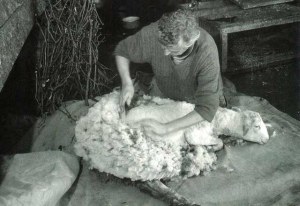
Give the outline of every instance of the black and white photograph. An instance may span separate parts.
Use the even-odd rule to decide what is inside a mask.
[[[300,206],[300,0],[0,0],[0,206]]]

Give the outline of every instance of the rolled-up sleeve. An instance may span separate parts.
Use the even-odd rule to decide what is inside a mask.
[[[150,34],[154,32],[152,28],[148,26],[148,27],[143,28],[135,34],[128,37],[118,43],[114,51],[114,55],[122,56],[128,59],[133,62],[138,63],[143,63],[150,62],[151,54],[151,42],[153,45],[153,40]]]

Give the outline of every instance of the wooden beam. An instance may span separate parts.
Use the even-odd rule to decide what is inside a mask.
[[[136,185],[140,190],[145,192],[156,198],[164,201],[168,203],[172,206],[200,206],[200,205],[188,200],[183,196],[179,194],[174,190],[170,188],[163,183],[159,180],[152,180],[154,181],[138,182],[137,181]]]
[[[248,9],[258,7],[273,5],[278,4],[290,2],[295,1],[293,0],[230,0],[240,6],[243,9]]]
[[[269,66],[281,64],[291,62],[296,59],[300,59],[300,55],[295,54],[294,50],[289,52],[285,52],[276,54],[272,54],[264,56],[252,57],[248,58],[247,61],[239,62],[238,66],[235,66],[234,62],[228,63],[230,67],[231,68],[226,70],[226,73],[230,74],[231,73],[237,73],[252,72],[258,70],[267,66]],[[229,60],[229,62],[235,60]]]

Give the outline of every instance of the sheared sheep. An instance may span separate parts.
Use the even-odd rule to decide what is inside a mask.
[[[187,129],[176,132],[169,135],[163,139],[174,144],[182,144],[182,141],[186,140],[189,144],[196,145],[211,145],[220,144],[220,140],[215,137],[222,134],[261,144],[266,143],[269,139],[267,129],[259,113],[247,110],[242,111],[238,108],[228,109],[219,107],[215,116],[211,123],[203,121]],[[126,116],[126,123],[135,124],[144,119],[154,119],[160,122],[165,123],[169,122],[184,116],[194,110],[194,105],[184,102],[176,102],[165,98],[162,104],[162,99],[155,97],[145,105],[138,102],[138,106],[130,110]],[[145,96],[146,99],[152,99],[148,96]],[[182,136],[185,136],[185,140],[183,140]]]
[[[172,178],[183,174],[188,177],[199,174],[202,171],[209,171],[213,169],[216,158],[215,153],[208,151],[204,145],[214,145],[219,144],[221,140],[217,138],[217,134],[232,134],[238,137],[242,137],[252,141],[260,142],[264,142],[268,139],[265,135],[258,141],[253,137],[258,128],[254,127],[254,129],[242,124],[238,128],[236,122],[232,124],[226,124],[227,120],[231,121],[243,120],[247,123],[255,123],[251,126],[255,126],[260,117],[256,115],[241,115],[246,112],[239,112],[223,109],[219,109],[212,123],[204,121],[185,130],[171,134],[159,141],[145,136],[142,129],[138,127],[131,127],[132,123],[137,122],[146,118],[152,118],[162,122],[168,122],[185,115],[194,109],[194,105],[184,102],[176,102],[172,100],[146,96],[141,97],[135,103],[135,107],[128,111],[125,121],[121,120],[119,116],[119,92],[115,91],[111,93],[103,96],[89,111],[87,115],[83,117],[77,122],[75,130],[76,138],[75,150],[76,154],[89,161],[92,168],[95,168],[102,172],[110,173],[121,178],[125,177],[135,180],[140,180],[144,181],[148,180]],[[264,131],[262,120],[259,125],[261,130]],[[218,116],[225,114],[226,118]],[[247,116],[251,117],[249,122]]]

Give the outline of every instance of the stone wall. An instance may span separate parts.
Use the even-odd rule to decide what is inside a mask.
[[[2,90],[3,86],[24,43],[34,23],[34,15],[33,0],[0,0],[0,62],[0,91]]]

